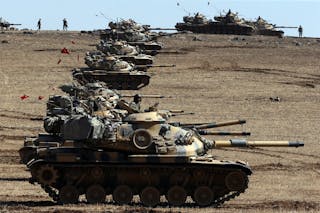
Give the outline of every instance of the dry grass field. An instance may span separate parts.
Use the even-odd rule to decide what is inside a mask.
[[[22,145],[24,136],[35,135],[43,131],[41,117],[45,115],[46,101],[49,95],[61,93],[57,87],[72,80],[71,68],[84,66],[83,59],[85,52],[94,49],[99,40],[97,36],[75,32],[60,32],[53,31],[30,34],[19,32],[8,32],[0,34],[0,197],[0,212],[100,212],[192,212],[196,211],[213,212],[315,212],[320,211],[320,95],[320,39],[302,38],[285,38],[209,35],[178,35],[161,39],[165,46],[165,50],[173,53],[159,54],[155,60],[155,64],[176,64],[175,68],[150,68],[152,75],[150,85],[140,90],[140,94],[158,94],[172,96],[172,98],[156,99],[143,99],[143,108],[158,101],[161,109],[181,109],[196,114],[187,116],[173,117],[172,121],[193,122],[223,121],[237,119],[246,119],[248,124],[223,130],[243,130],[251,132],[250,140],[298,140],[305,142],[305,147],[295,148],[215,149],[210,154],[221,158],[248,161],[254,172],[250,179],[248,190],[237,198],[224,204],[220,207],[199,209],[191,204],[181,208],[170,208],[164,203],[154,209],[144,208],[137,202],[127,206],[118,206],[110,202],[100,205],[90,205],[83,202],[76,205],[56,205],[39,186],[28,184],[29,173],[25,171],[25,166],[19,163],[18,150]],[[71,55],[64,55],[59,52],[64,47],[70,49]],[[269,97],[280,97],[280,102],[272,102]],[[125,94],[135,94],[137,91],[124,91]],[[30,96],[26,99],[20,100],[22,95]],[[227,139],[230,137],[215,137],[219,139]]]

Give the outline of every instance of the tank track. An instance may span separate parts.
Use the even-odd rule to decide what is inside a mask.
[[[55,201],[59,203],[77,203],[79,195],[85,194],[88,202],[92,203],[103,203],[106,196],[112,194],[115,202],[119,204],[130,204],[133,195],[140,195],[140,202],[146,206],[154,206],[159,204],[160,200],[155,202],[154,204],[150,201],[145,201],[141,195],[145,186],[154,186],[160,191],[156,192],[159,196],[165,195],[170,206],[184,206],[187,196],[191,196],[196,206],[211,206],[216,207],[238,196],[246,190],[248,186],[248,176],[241,169],[230,167],[226,169],[222,167],[217,167],[210,165],[209,177],[207,173],[208,166],[198,168],[199,165],[193,165],[186,170],[182,170],[183,166],[171,165],[171,168],[167,169],[168,165],[153,168],[147,165],[135,165],[128,169],[121,165],[104,165],[94,164],[86,165],[44,164],[43,163],[31,167],[32,178],[30,179],[30,183],[38,182],[46,193]],[[215,197],[207,203],[200,202],[195,200],[195,190],[202,187],[198,186],[204,186],[211,189],[214,187],[214,193]],[[243,182],[238,190],[230,190],[224,183],[230,173],[243,174]],[[92,185],[97,186],[102,186],[103,192],[102,198],[92,199],[88,194],[88,190]],[[63,198],[63,188],[73,186],[77,193],[76,198]],[[120,199],[114,197],[121,193],[121,188],[126,186],[131,190],[131,199],[129,195],[128,201]],[[185,199],[179,200],[174,200],[169,192],[175,189],[179,191],[174,194],[180,195],[184,193]],[[47,170],[51,171],[52,175],[48,174]],[[138,178],[140,183],[134,183]],[[151,191],[156,188],[148,187]],[[216,175],[217,179],[211,177]],[[39,174],[40,170],[44,174]],[[50,181],[50,176],[54,179]],[[96,190],[91,195],[96,194]],[[67,173],[71,171],[72,175]],[[120,190],[118,194],[115,191]],[[108,182],[108,186],[104,185]],[[167,173],[167,176],[162,176]]]
[[[234,192],[219,198],[219,199],[214,200],[214,202],[212,204],[213,207],[217,207],[221,205],[225,202],[230,200],[240,195],[243,192]]]
[[[51,197],[53,201],[57,202],[59,200],[59,196],[55,189],[47,185],[41,184],[40,183],[41,188],[47,193],[49,197]],[[29,177],[29,183],[34,184],[37,182],[32,176],[30,179]]]
[[[52,188],[48,186],[42,185],[41,184],[41,188],[44,189],[44,190],[49,196],[50,197],[55,201],[57,201],[55,202],[59,201],[59,196],[57,192]]]
[[[211,206],[214,207],[218,207],[224,203],[225,202],[235,198],[235,197],[239,196],[239,195],[244,192],[235,192],[231,193],[222,197],[220,197],[212,202]],[[59,196],[57,192],[51,187],[43,185],[41,185],[41,188],[47,193],[49,197],[51,197],[53,201],[58,202],[59,202]]]
[[[257,30],[256,34],[258,35],[273,36],[281,38],[283,38],[284,34],[284,32],[280,30],[264,29],[266,30]]]

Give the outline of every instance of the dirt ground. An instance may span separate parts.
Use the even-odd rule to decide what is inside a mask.
[[[161,109],[181,109],[196,114],[176,117],[171,121],[194,122],[224,121],[238,119],[246,119],[248,124],[222,130],[234,130],[249,131],[253,134],[248,140],[296,140],[305,142],[305,146],[301,148],[216,149],[211,151],[211,155],[232,160],[241,160],[249,162],[253,170],[247,191],[231,201],[227,202],[218,208],[208,208],[200,209],[189,204],[182,208],[169,208],[165,202],[153,209],[143,207],[137,202],[127,206],[118,206],[110,202],[98,205],[90,205],[83,202],[76,205],[56,205],[38,185],[32,185],[28,183],[29,174],[24,165],[19,164],[18,149],[22,146],[24,137],[35,135],[43,131],[41,118],[45,115],[46,101],[49,95],[61,93],[57,87],[72,80],[71,69],[84,66],[83,59],[85,52],[94,49],[99,40],[98,36],[76,32],[60,32],[52,31],[29,34],[20,32],[8,32],[0,34],[0,186],[0,212],[24,211],[29,212],[80,212],[189,212],[197,211],[210,212],[302,212],[306,211],[315,212],[320,211],[320,139],[319,135],[320,121],[320,39],[312,38],[284,38],[213,35],[199,35],[185,34],[162,38],[166,53],[159,54],[155,60],[155,64],[176,64],[175,68],[152,68],[149,72],[153,75],[149,85],[138,92],[142,94],[158,94],[170,96],[172,98],[154,99],[143,99],[143,108],[160,101]],[[72,52],[68,55],[61,54],[60,51],[64,46]],[[230,137],[210,137],[212,139],[229,139]],[[124,91],[125,94],[135,94],[137,91]],[[271,101],[270,98],[280,97],[280,101]],[[21,100],[23,94],[29,98]]]

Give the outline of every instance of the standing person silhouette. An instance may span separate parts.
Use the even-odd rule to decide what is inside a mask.
[[[63,31],[67,31],[68,27],[68,23],[65,17],[63,20]]]
[[[298,29],[300,39],[303,35],[303,29],[301,25],[300,25]]]
[[[41,29],[41,19],[40,17],[37,23],[37,27],[38,29],[36,30],[40,31]]]

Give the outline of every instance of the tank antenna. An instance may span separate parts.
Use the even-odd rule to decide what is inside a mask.
[[[96,16],[101,16],[106,19],[107,21],[116,21],[115,20],[109,17],[106,16],[104,13],[102,13],[100,10],[99,14],[96,15]],[[99,15],[100,14],[100,15]]]

